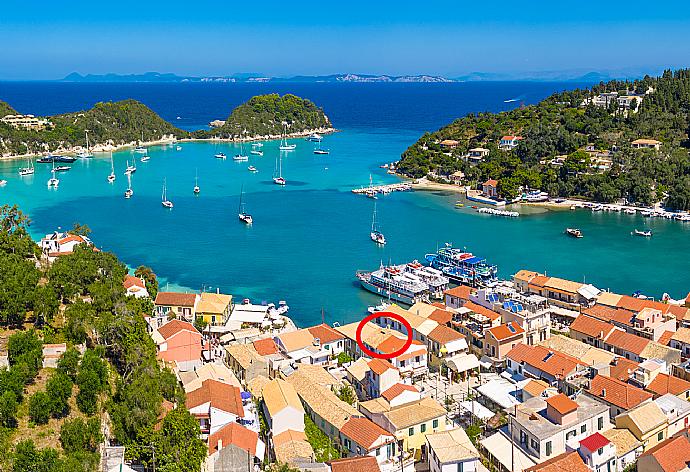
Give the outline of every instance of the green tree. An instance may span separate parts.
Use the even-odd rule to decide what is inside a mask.
[[[46,392],[38,391],[29,399],[29,415],[32,421],[37,424],[46,424],[51,416],[51,409],[52,403],[50,398]]]
[[[21,364],[25,364],[27,371],[26,382],[33,381],[42,365],[43,356],[42,351],[42,342],[33,329],[28,331],[18,332],[10,336],[8,343],[8,358],[10,366]]]
[[[30,218],[22,212],[17,205],[11,205],[5,204],[0,207],[0,231],[7,233],[12,233],[20,229],[27,229],[30,224]]]
[[[57,451],[51,448],[41,450],[36,448],[34,443],[31,439],[18,442],[15,448],[13,467],[13,472],[53,472],[58,471],[62,468]]]
[[[73,381],[75,380],[79,366],[80,355],[78,350],[73,347],[70,347],[63,353],[58,362],[57,367],[58,371],[63,373],[69,377]]]
[[[63,450],[68,454],[76,452],[93,452],[97,451],[99,445],[102,440],[102,436],[100,430],[100,422],[98,418],[94,417],[85,421],[80,418],[65,421],[62,426],[60,432],[60,440]]]
[[[345,352],[342,352],[338,354],[337,359],[338,365],[341,366],[344,364],[351,362],[352,360],[351,356]]]
[[[159,286],[158,281],[156,275],[151,268],[141,265],[135,270],[134,275],[143,279],[145,283],[146,288],[151,298],[155,299],[157,292],[158,294]]]
[[[48,286],[38,286],[34,291],[34,298],[33,309],[37,324],[40,326],[46,321],[51,322],[54,316],[58,313],[59,305],[59,301],[52,287]]]
[[[85,353],[80,364],[76,379],[76,383],[79,387],[79,391],[76,398],[78,408],[84,413],[90,415],[96,413],[97,408],[98,396],[106,387],[107,366],[100,357],[99,353],[93,349],[89,349]]]
[[[17,397],[14,392],[10,390],[7,390],[0,394],[0,426],[6,427],[10,428],[16,426],[16,418],[18,407]]]
[[[342,385],[337,388],[336,392],[335,392],[339,399],[353,406],[357,400],[357,397],[354,390],[348,385]]]
[[[66,416],[69,412],[69,406],[68,401],[72,394],[73,383],[68,375],[58,370],[53,373],[46,383],[46,392],[49,397],[51,404],[50,410],[52,415],[56,417]]]
[[[199,423],[189,412],[186,408],[180,407],[171,411],[165,416],[160,430],[154,434],[153,441],[156,457],[156,465],[158,470],[181,472],[194,472],[198,471],[207,454],[207,446],[200,438]]]
[[[88,225],[84,224],[83,225],[77,222],[75,222],[72,229],[68,231],[69,234],[81,236],[88,237],[92,232]]]

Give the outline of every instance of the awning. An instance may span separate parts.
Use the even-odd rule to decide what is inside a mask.
[[[476,356],[472,354],[459,354],[446,359],[446,363],[448,367],[453,371],[459,373],[474,369],[479,368],[480,364]]]
[[[475,400],[472,401],[468,401],[460,402],[460,406],[465,410],[480,419],[485,421],[493,417],[496,414]]]
[[[500,431],[482,440],[481,439],[480,443],[490,455],[503,465],[506,470],[516,472],[521,472],[528,468],[535,466],[535,462],[516,446],[513,445],[508,436]]]
[[[601,292],[598,288],[590,284],[582,286],[577,292],[586,299],[589,300],[595,299]]]
[[[480,366],[486,369],[491,369],[489,368],[493,367],[493,362],[488,356],[484,355],[480,360]]]

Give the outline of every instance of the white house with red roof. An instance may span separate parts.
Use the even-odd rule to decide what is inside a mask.
[[[596,432],[580,441],[578,451],[584,462],[589,468],[595,472],[608,472],[617,470],[617,453],[615,444],[598,432]]]
[[[367,361],[368,370],[366,372],[363,384],[366,393],[369,398],[375,398],[380,396],[382,392],[387,390],[395,384],[400,383],[401,379],[400,371],[389,360],[381,359],[372,359]]]
[[[391,407],[395,407],[401,405],[416,401],[421,399],[421,394],[417,387],[399,382],[381,393],[381,396],[387,400]]]
[[[347,420],[340,430],[340,440],[346,451],[346,455],[350,457],[366,455],[375,457],[379,464],[395,460],[396,456],[395,449],[395,436],[384,429],[367,418],[359,416],[353,416]]]
[[[123,284],[127,296],[132,296],[136,298],[148,298],[149,296],[145,283],[142,278],[127,274],[125,277]]]
[[[44,256],[47,257],[49,262],[53,262],[59,256],[71,254],[76,246],[80,244],[84,244],[89,246],[93,246],[92,242],[88,237],[84,236],[67,233],[57,232],[57,231],[43,237],[40,242],[41,249]]]
[[[520,141],[524,139],[522,136],[507,135],[502,137],[499,141],[499,149],[506,150],[512,150],[518,146]]]
[[[413,340],[411,344],[405,352],[389,360],[391,364],[400,371],[401,376],[406,377],[418,377],[424,375],[428,372],[428,350],[425,344],[418,340]],[[379,353],[386,354],[395,352],[401,349],[407,341],[392,335],[378,345],[377,350]]]
[[[218,431],[224,426],[236,422],[239,418],[244,418],[245,414],[242,402],[240,388],[215,380],[209,379],[202,383],[201,387],[186,394],[186,407],[193,416],[199,420],[202,436],[206,439]]]

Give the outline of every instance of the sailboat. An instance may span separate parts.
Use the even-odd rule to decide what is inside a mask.
[[[284,131],[283,136],[281,139],[281,143],[279,147],[279,150],[284,151],[288,151],[296,149],[296,144],[288,144],[287,139],[287,123],[283,121],[284,127]]]
[[[19,175],[21,176],[25,176],[34,174],[35,171],[33,163],[30,159],[27,159],[27,167],[21,168],[19,170]]]
[[[244,150],[243,141],[240,141],[240,152],[233,157],[233,160],[238,161],[246,161],[250,158],[244,153]]]
[[[140,145],[135,148],[135,152],[139,153],[146,154],[147,150],[147,148],[140,144]],[[141,139],[140,143],[143,143],[144,140],[143,135],[143,130],[141,134]]]
[[[133,158],[132,164],[130,165],[129,161],[127,161],[127,165],[125,173],[127,175],[134,173],[137,170],[136,165],[136,159]]]
[[[380,245],[385,245],[386,241],[385,237],[382,232],[379,231],[376,219],[377,211],[376,203],[375,201],[372,219],[372,225],[370,234],[370,238],[376,243]]]
[[[277,164],[276,168],[274,172],[273,182],[278,185],[285,186],[286,182],[282,175],[282,155],[278,154],[280,155],[277,158]]]
[[[109,183],[113,183],[114,182],[116,178],[114,170],[114,165],[113,160],[112,151],[110,152],[111,168],[111,172],[107,179]]]
[[[198,185],[198,175],[195,171],[195,185],[193,191],[195,195],[198,195],[200,193],[200,189]]]
[[[89,147],[88,130],[85,130],[86,147],[86,151],[79,153],[78,156],[80,158],[91,158],[95,157],[90,153]]]
[[[329,149],[322,149],[321,146],[321,142],[320,140],[316,142],[319,144],[317,146],[313,151],[314,154],[325,155],[330,153]]]
[[[252,215],[246,212],[245,204],[243,200],[243,194],[244,196],[243,187],[242,185],[239,204],[238,213],[238,219],[248,225],[252,224],[253,220]]]
[[[51,171],[52,177],[48,180],[47,184],[49,188],[57,188],[59,184],[59,180],[56,176],[56,172],[54,162],[53,163],[53,167]]]
[[[131,174],[127,174],[128,183],[128,187],[124,194],[125,198],[128,199],[133,195],[133,191],[131,187]]]
[[[172,209],[174,205],[173,204],[167,197],[167,188],[166,181],[165,178],[163,182],[162,199],[162,206],[166,208]]]

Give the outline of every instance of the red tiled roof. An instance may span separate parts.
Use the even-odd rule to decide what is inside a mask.
[[[528,468],[523,472],[591,472],[589,468],[585,465],[577,451],[572,451],[563,453],[537,465]]]
[[[339,459],[328,462],[326,463],[330,465],[331,472],[381,472],[375,456],[364,455],[366,456],[357,456]]]
[[[168,339],[182,331],[189,331],[201,338],[201,334],[191,323],[184,321],[175,319],[168,322],[159,328],[158,327],[158,331],[163,338],[167,340]]]
[[[257,340],[252,343],[255,349],[260,356],[265,356],[278,353],[279,351],[278,347],[275,342],[272,338],[266,338],[264,339]]]
[[[428,335],[429,338],[438,343],[442,345],[447,343],[465,338],[465,336],[459,332],[455,330],[444,325],[437,325]]]
[[[414,386],[401,383],[397,383],[381,393],[381,396],[389,402],[401,394],[406,391],[419,392],[419,390]]]
[[[406,343],[406,340],[397,337],[393,335],[391,335],[383,341],[378,345],[377,349],[383,353],[388,354],[393,353],[403,348]]]
[[[363,417],[351,417],[343,426],[339,431],[343,434],[359,445],[369,450],[381,436],[390,436],[389,440],[393,440],[391,434],[367,418]]]
[[[680,395],[680,394],[690,390],[690,382],[664,373],[659,373],[645,389],[657,395],[663,395],[667,393],[670,393],[674,395]]]
[[[556,395],[546,399],[546,403],[560,413],[561,415],[565,415],[574,411],[578,409],[578,404],[563,393],[560,393]]]
[[[208,379],[203,382],[201,387],[196,390],[187,393],[186,398],[186,408],[191,409],[204,404],[210,402],[211,407],[243,417],[244,411],[239,388],[234,386],[211,379]]]
[[[428,319],[435,321],[442,325],[447,325],[451,321],[453,317],[453,313],[448,311],[444,309],[437,309],[429,315]]]
[[[678,321],[690,320],[690,308],[681,306],[673,305],[668,305],[668,312],[675,316]],[[686,302],[686,303],[690,304],[690,301]]]
[[[444,291],[444,294],[459,298],[463,300],[469,300],[470,295],[472,291],[471,287],[464,285],[460,285],[458,286]]]
[[[145,285],[143,281],[138,277],[130,275],[126,275],[123,284],[124,288],[127,289],[134,286],[141,288],[145,288]]]
[[[498,181],[494,179],[490,179],[488,180],[481,185],[486,186],[491,186],[496,187],[498,183]]]
[[[617,307],[622,308],[637,313],[641,311],[645,308],[651,308],[659,310],[663,313],[667,313],[669,305],[664,303],[647,299],[643,299],[625,295],[624,294],[617,303]]]
[[[235,422],[230,422],[209,436],[208,441],[209,455],[218,451],[218,443],[221,439],[223,448],[233,445],[245,451],[249,451],[254,457],[256,454],[256,449],[258,438],[258,434]]]
[[[535,275],[528,283],[528,285],[543,288],[550,278],[544,275]]]
[[[610,364],[610,377],[617,379],[624,382],[628,381],[631,373],[635,371],[638,367],[639,363],[622,357],[618,357]]]
[[[667,347],[672,337],[675,333],[671,331],[665,331],[660,337],[658,341],[658,343],[659,343]]]
[[[509,322],[504,324],[491,328],[487,330],[498,342],[503,341],[513,337],[519,336],[524,333],[524,329],[520,326],[512,322]]]
[[[684,434],[679,436],[667,439],[653,447],[641,455],[639,459],[649,456],[653,456],[663,471],[668,472],[676,472],[686,470],[690,461],[690,441]]]
[[[462,306],[468,309],[477,314],[483,315],[493,321],[499,318],[500,314],[494,311],[482,306],[470,301],[468,301]]]
[[[86,242],[84,238],[78,235],[73,235],[71,234],[57,241],[59,245],[65,244],[71,242],[75,242],[82,243]]]
[[[596,375],[592,380],[588,392],[592,395],[597,397],[613,405],[627,410],[635,407],[643,402],[652,398],[652,394],[634,386],[621,381],[617,379],[600,375]]]
[[[584,315],[580,315],[570,324],[570,330],[598,339],[605,339],[614,328],[614,326],[604,321]]]
[[[609,444],[610,442],[608,439],[598,432],[595,433],[580,441],[580,445],[585,447],[588,450],[592,452],[597,450]]]
[[[618,329],[611,332],[605,342],[610,345],[625,351],[631,352],[639,356],[649,343],[650,339],[643,338],[626,332]]]
[[[155,301],[155,305],[170,306],[180,306],[193,307],[195,303],[196,298],[195,294],[188,293],[168,292],[158,292]]]
[[[390,369],[395,369],[395,367],[387,360],[375,358],[367,362],[368,367],[375,373],[379,375],[383,374],[385,372]]]
[[[598,304],[584,310],[583,311],[584,314],[602,321],[609,321],[607,322],[615,321],[628,326],[632,326],[632,319],[634,314],[627,310],[616,308],[600,304]]]
[[[344,335],[340,333],[326,324],[322,324],[308,328],[307,328],[313,337],[319,339],[321,345],[344,339]]]
[[[521,343],[512,348],[510,352],[508,352],[507,357],[516,362],[524,362],[542,371],[554,376],[566,375],[575,370],[579,364],[581,366],[586,366],[586,364],[575,358],[557,351],[552,351],[542,346],[531,346]]]

